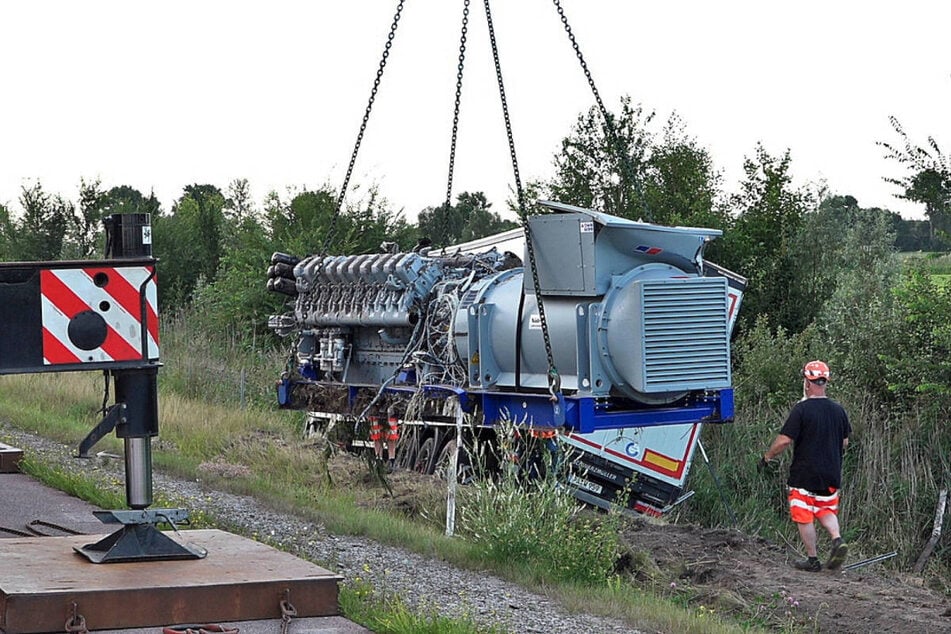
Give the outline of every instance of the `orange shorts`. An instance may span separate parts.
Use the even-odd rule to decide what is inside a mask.
[[[383,440],[383,429],[378,417],[368,417],[370,422],[370,440],[375,441]],[[388,417],[388,431],[385,436],[385,440],[394,442],[399,440],[398,424],[399,419],[395,417]]]
[[[791,518],[795,523],[811,523],[814,519],[828,514],[837,515],[839,502],[839,491],[831,488],[832,494],[821,496],[805,489],[789,487],[788,496]]]

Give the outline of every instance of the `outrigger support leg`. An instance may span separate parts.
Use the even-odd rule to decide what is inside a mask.
[[[158,434],[157,381],[157,367],[112,371],[115,382],[116,404],[109,409],[104,419],[84,440],[80,446],[80,455],[87,456],[94,443],[115,428],[118,437],[124,439],[126,494],[126,501],[131,510],[98,511],[93,514],[105,523],[120,523],[122,528],[98,542],[74,549],[94,563],[102,563],[201,558],[205,556],[203,550],[183,545],[169,538],[156,528],[156,523],[165,522],[175,528],[175,522],[188,523],[188,513],[181,509],[144,510],[152,504],[152,476],[151,437]]]
[[[98,542],[74,549],[94,563],[111,563],[159,560],[199,559],[208,555],[202,547],[175,541],[157,529],[156,524],[160,522],[167,522],[175,529],[175,522],[186,523],[188,519],[187,512],[180,509],[155,509],[132,511],[98,511],[94,513],[103,523],[119,523],[123,525],[121,529],[107,536]]]

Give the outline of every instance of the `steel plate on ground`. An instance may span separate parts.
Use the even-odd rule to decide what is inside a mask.
[[[191,623],[281,618],[280,603],[286,597],[301,617],[333,616],[338,614],[338,581],[342,578],[316,565],[260,543],[219,530],[196,530],[181,532],[185,540],[208,550],[207,558],[196,560],[141,562],[96,565],[73,551],[93,540],[89,535],[41,538],[15,538],[0,540],[0,628],[7,634],[30,634],[62,631],[74,604],[77,613],[84,618],[88,630],[117,629]]]
[[[23,454],[22,450],[0,442],[0,473],[15,473],[19,471],[19,463],[22,458]]]

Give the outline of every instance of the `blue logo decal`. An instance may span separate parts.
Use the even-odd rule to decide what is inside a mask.
[[[630,456],[636,458],[640,455],[640,449],[638,444],[633,442],[626,445],[625,452]]]

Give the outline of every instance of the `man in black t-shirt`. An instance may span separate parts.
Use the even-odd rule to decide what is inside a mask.
[[[787,482],[791,518],[796,523],[808,558],[794,563],[798,569],[819,572],[822,567],[817,554],[816,519],[832,538],[832,551],[826,567],[833,570],[839,568],[845,560],[848,548],[842,539],[837,516],[841,483],[842,457],[848,444],[851,428],[847,414],[840,404],[826,396],[826,385],[829,379],[829,368],[823,361],[811,361],[802,369],[804,398],[793,407],[780,432],[759,462],[763,467],[793,443],[793,458]]]

